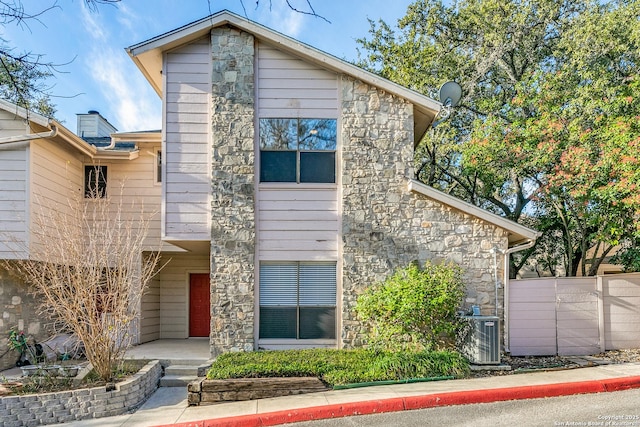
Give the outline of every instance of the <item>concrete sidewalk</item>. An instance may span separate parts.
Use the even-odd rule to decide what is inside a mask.
[[[118,426],[137,427],[167,425],[198,426],[258,426],[275,425],[291,422],[364,414],[386,412],[450,405],[557,396],[575,394],[613,391],[631,388],[640,388],[640,363],[628,363],[555,371],[529,373],[458,380],[366,387],[309,394],[196,407],[187,407],[185,388],[161,388],[136,412],[128,415],[69,423],[65,426]]]

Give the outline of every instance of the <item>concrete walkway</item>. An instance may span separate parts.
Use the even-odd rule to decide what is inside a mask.
[[[250,401],[229,403],[198,407],[187,407],[185,388],[161,388],[139,409],[133,414],[64,424],[70,426],[124,426],[137,427],[167,425],[198,426],[258,426],[275,425],[291,422],[373,413],[387,412],[450,405],[545,397],[585,393],[605,392],[640,387],[640,363],[627,363],[556,371],[540,372],[458,380],[368,387]]]

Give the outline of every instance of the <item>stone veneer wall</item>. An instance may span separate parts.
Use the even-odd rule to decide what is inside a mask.
[[[42,319],[38,314],[38,305],[33,296],[28,293],[27,286],[19,281],[15,276],[10,275],[8,271],[0,267],[0,308],[1,312],[0,321],[0,370],[8,369],[15,366],[18,356],[16,351],[8,350],[8,345],[7,338],[12,328],[17,328],[18,331],[24,331],[25,335],[32,336],[38,342],[43,340],[49,337],[51,332],[47,327],[48,322]]]
[[[507,248],[506,231],[408,190],[408,181],[414,177],[413,158],[413,111],[410,103],[356,80],[342,77],[342,118],[341,141],[343,262],[342,293],[342,344],[347,347],[363,345],[362,330],[353,310],[357,295],[374,282],[381,281],[397,268],[405,266],[413,260],[452,260],[463,267],[468,288],[467,304],[480,304],[484,315],[495,314],[495,286],[492,247]],[[498,277],[502,277],[500,259],[498,265]]]
[[[222,27],[211,30],[212,60],[212,212],[211,270],[212,280],[211,304],[212,310],[211,339],[213,357],[223,352],[238,350],[250,351],[254,349],[254,259],[255,245],[254,170],[255,158],[254,147],[254,39],[252,35],[230,27]]]
[[[141,406],[158,387],[159,380],[162,374],[162,368],[160,362],[156,360],[148,363],[137,373],[127,380],[116,384],[116,390],[106,391],[104,386],[100,387],[59,392],[29,395],[9,396],[0,398],[0,425],[7,427],[35,426],[68,422],[120,415],[127,413]]]

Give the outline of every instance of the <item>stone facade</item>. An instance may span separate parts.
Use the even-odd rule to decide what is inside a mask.
[[[342,268],[342,345],[346,347],[363,345],[361,324],[356,320],[353,308],[357,297],[366,287],[385,278],[397,268],[406,266],[410,261],[451,260],[463,267],[468,289],[467,305],[479,304],[483,314],[495,314],[495,275],[492,248],[506,248],[508,243],[506,231],[467,214],[455,210],[423,196],[408,191],[408,181],[414,178],[413,159],[413,111],[410,103],[358,81],[343,76],[342,83],[341,175],[342,189],[342,241],[343,245]],[[497,277],[502,277],[501,265],[497,265]]]
[[[225,351],[250,351],[254,349],[254,285],[255,221],[254,166],[255,162],[254,145],[254,39],[251,34],[228,27],[218,27],[211,31],[212,60],[212,137],[211,278],[212,282],[211,297],[212,316],[211,333],[212,355],[215,356]]]
[[[410,102],[343,75],[340,79],[340,112],[338,181],[340,189],[342,257],[340,337],[338,346],[351,347],[363,345],[362,327],[355,317],[353,308],[357,297],[366,287],[387,277],[396,269],[414,261],[454,261],[463,268],[468,288],[467,305],[480,304],[483,314],[495,314],[495,277],[502,277],[502,263],[494,264],[492,248],[507,248],[507,231],[409,190],[408,183],[414,176],[414,138],[413,107]],[[229,27],[212,29],[212,181],[211,304],[212,310],[211,341],[213,357],[225,351],[252,351],[255,344],[255,259],[256,243],[254,126],[255,122],[254,39],[251,34]]]
[[[27,286],[0,266],[0,308],[2,314],[0,318],[0,370],[2,370],[14,367],[19,356],[18,352],[8,349],[7,338],[12,328],[22,331],[28,336],[33,337],[37,342],[45,339],[49,337],[51,332],[48,328],[48,322],[44,320],[38,314],[38,305],[33,296],[27,292]]]

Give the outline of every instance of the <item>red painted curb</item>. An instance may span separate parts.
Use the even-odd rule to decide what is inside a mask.
[[[640,388],[640,376],[599,380],[490,389],[450,392],[428,395],[404,397],[329,405],[266,413],[214,419],[185,423],[169,424],[174,427],[261,427],[278,425],[297,422],[346,417],[347,416],[362,415],[446,406],[551,397],[567,395],[618,391],[636,388]]]

